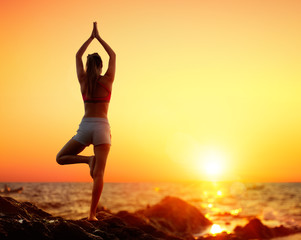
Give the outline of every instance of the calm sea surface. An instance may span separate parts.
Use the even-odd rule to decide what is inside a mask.
[[[125,210],[132,212],[150,205],[155,204],[166,196],[173,196],[178,197],[199,208],[206,216],[225,230],[232,231],[235,226],[240,225],[245,225],[251,217],[259,217],[265,224],[272,227],[282,224],[289,227],[296,226],[301,226],[301,183],[242,183],[238,182],[230,183],[219,183],[197,182],[195,183],[105,183],[101,199],[100,204],[114,212]],[[86,217],[89,209],[91,195],[92,183],[5,183],[12,189],[20,187],[24,188],[23,193],[0,194],[2,196],[9,196],[21,201],[29,201],[46,211],[56,216],[60,216],[70,219],[77,219]],[[4,188],[4,183],[0,183],[0,189]]]

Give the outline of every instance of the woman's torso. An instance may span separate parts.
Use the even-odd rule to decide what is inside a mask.
[[[112,84],[111,82],[106,80],[105,76],[100,76],[97,83],[96,83],[94,91],[92,98],[91,97],[89,98],[93,101],[86,101],[84,102],[85,112],[84,117],[91,117],[106,118],[107,120],[107,115],[109,106],[109,102],[108,100],[104,101],[94,101],[92,100],[106,98],[110,93],[111,95],[112,88]],[[83,81],[81,85],[81,91],[82,95],[86,95],[86,82],[88,81]]]

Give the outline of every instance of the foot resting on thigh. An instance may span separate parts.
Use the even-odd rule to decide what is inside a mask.
[[[95,165],[95,156],[91,156],[89,160],[89,161],[88,165],[89,163],[90,173],[91,177],[93,178],[93,173]]]

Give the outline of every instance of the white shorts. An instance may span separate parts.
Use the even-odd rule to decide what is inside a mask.
[[[88,146],[91,144],[95,145],[106,144],[110,144],[111,146],[111,135],[110,126],[108,120],[105,118],[83,118],[79,126],[79,130],[78,128],[77,133],[72,139],[73,139],[77,141],[86,146]]]

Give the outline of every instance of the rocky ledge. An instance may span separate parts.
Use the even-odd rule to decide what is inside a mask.
[[[62,239],[83,240],[89,239],[102,240],[153,240],[157,239],[174,240],[191,240],[196,239],[193,234],[200,232],[208,227],[212,224],[198,209],[182,200],[174,197],[167,197],[157,204],[134,213],[123,211],[114,214],[107,210],[102,210],[97,213],[99,221],[95,222],[90,222],[85,219],[77,220],[67,220],[60,217],[55,217],[32,204],[28,202],[20,202],[8,197],[0,197],[0,239],[7,240],[15,239],[48,240],[58,240]],[[224,240],[267,239],[280,236],[284,236],[300,232],[300,229],[289,229],[282,226],[275,228],[269,228],[261,223],[259,219],[253,219],[245,227],[237,227],[232,234],[223,233],[214,236],[210,235],[199,237],[198,240],[209,239]]]

